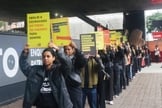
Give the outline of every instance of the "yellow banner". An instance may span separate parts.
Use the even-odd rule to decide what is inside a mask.
[[[123,36],[123,41],[126,42],[128,41],[127,36]]]
[[[59,46],[69,45],[68,44],[70,43],[71,39],[69,27],[68,20],[68,18],[57,18],[55,19],[51,19],[51,27],[52,39],[55,44]]]
[[[114,31],[110,31],[110,43],[113,44],[119,45],[121,42],[121,33],[119,32]]]
[[[97,50],[101,50],[104,49],[104,36],[103,31],[99,31],[101,32],[94,32],[96,36],[96,48]]]
[[[27,37],[28,40],[27,40],[30,47],[31,48],[43,48],[47,47],[49,42],[50,42],[50,19],[49,12],[45,12],[41,13],[33,13],[27,14],[27,35],[28,39]]]

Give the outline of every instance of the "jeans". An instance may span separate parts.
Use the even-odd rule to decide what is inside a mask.
[[[87,97],[90,108],[97,108],[97,92],[96,88],[82,88],[83,98],[82,97],[83,104],[83,108],[85,107],[86,97]]]

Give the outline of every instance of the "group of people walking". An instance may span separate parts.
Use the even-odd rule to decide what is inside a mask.
[[[20,67],[22,71],[27,78],[26,84],[23,104],[23,108],[31,108],[32,106],[36,106],[36,108],[85,108],[86,98],[89,104],[90,108],[106,108],[106,104],[113,104],[114,97],[118,97],[124,88],[125,90],[128,85],[131,80],[132,80],[136,73],[141,71],[142,64],[142,60],[145,60],[145,65],[149,66],[151,63],[149,51],[147,47],[145,46],[142,47],[130,46],[128,42],[127,43],[123,43],[117,46],[113,45],[106,46],[105,49],[96,51],[96,54],[92,55],[88,54],[84,54],[79,50],[74,42],[72,42],[68,45],[67,45],[62,48],[57,47],[53,42],[49,42],[48,47],[42,53],[42,59],[43,65],[37,65],[31,66],[28,62],[29,47],[27,44],[24,48],[21,54],[19,64],[20,62]]]

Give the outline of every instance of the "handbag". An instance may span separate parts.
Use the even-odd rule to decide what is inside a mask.
[[[80,75],[75,72],[71,72],[68,76],[68,78],[66,79],[68,79],[70,84],[73,86],[77,87],[80,86],[82,81],[81,82],[81,78]]]
[[[74,67],[73,65],[72,70],[69,74],[67,79],[68,79],[70,85],[74,87],[76,87],[80,86],[82,81],[81,82],[81,78],[79,72],[77,72],[77,68],[76,70],[75,66]],[[77,58],[73,57],[72,62],[72,64],[75,65],[75,60]]]

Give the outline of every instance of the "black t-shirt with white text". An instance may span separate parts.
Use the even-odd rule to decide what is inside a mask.
[[[45,72],[45,77],[41,87],[39,96],[38,96],[37,100],[36,104],[37,102],[36,106],[40,106],[42,108],[58,108],[57,102],[56,101],[52,93],[52,89],[49,81],[49,72],[47,72],[49,71]]]

